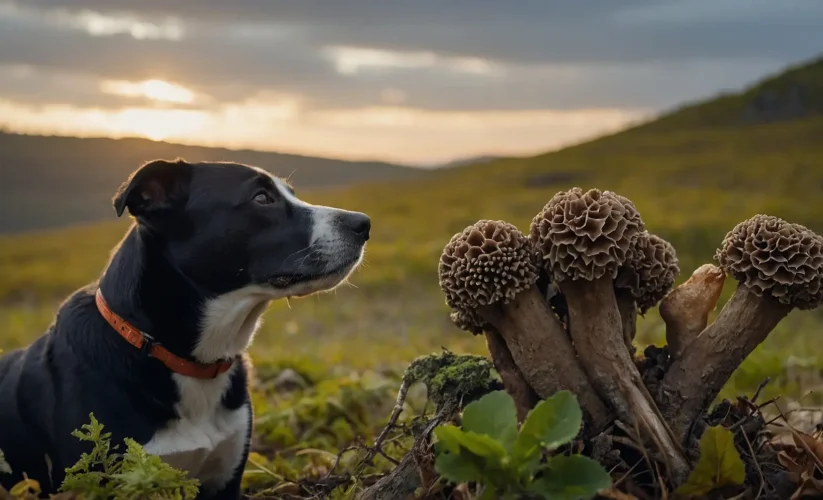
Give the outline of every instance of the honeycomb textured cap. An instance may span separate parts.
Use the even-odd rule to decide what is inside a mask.
[[[530,230],[530,238],[543,260],[543,264],[552,274],[556,282],[561,282],[565,279],[580,279],[593,280],[606,276],[615,277],[619,268],[630,259],[634,241],[645,229],[639,213],[631,201],[613,192],[594,189],[585,192],[578,186],[568,191],[557,193],[533,219]]]
[[[455,310],[450,313],[450,320],[460,329],[471,333],[475,335],[481,334],[485,331],[483,327],[484,323],[476,314],[470,311]]]
[[[726,236],[715,257],[722,269],[759,296],[769,295],[781,303],[801,309],[812,309],[823,303],[823,238],[802,225],[787,222],[777,217],[765,215],[757,215],[736,225]]]
[[[679,264],[675,249],[670,243],[656,235],[644,231],[635,239],[630,260],[619,272],[619,276],[616,285],[630,290],[636,302],[639,311],[642,315],[660,302],[671,289],[680,271]]]
[[[502,221],[481,220],[454,236],[444,248],[439,264],[439,281],[447,303],[453,310],[462,313],[461,321],[476,321],[475,309],[481,306],[509,302],[520,292],[534,285],[538,277],[534,251],[527,237],[514,226]]]

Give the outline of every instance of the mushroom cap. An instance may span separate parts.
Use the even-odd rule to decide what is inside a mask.
[[[470,311],[454,310],[449,315],[450,320],[460,329],[471,333],[475,335],[481,334],[485,331],[483,327],[484,323],[481,319],[477,317],[477,314]]]
[[[451,318],[459,326],[470,331],[481,326],[475,311],[478,307],[499,303],[508,303],[520,292],[534,285],[538,277],[534,251],[527,237],[514,226],[503,221],[481,220],[454,235],[444,249],[439,262],[439,282],[447,303],[457,314]]]
[[[721,268],[758,296],[770,296],[782,303],[801,309],[812,309],[823,303],[823,238],[804,226],[788,222],[777,217],[759,214],[736,225],[725,237],[715,256]]]
[[[634,240],[646,229],[632,201],[613,192],[594,189],[584,192],[579,186],[565,192],[558,192],[533,219],[530,230],[530,238],[557,283],[567,278],[593,280],[606,276],[615,277],[619,268],[630,259]]]
[[[675,249],[670,243],[656,235],[644,231],[635,239],[632,251],[632,257],[623,268],[619,271],[615,286],[629,289],[636,302],[640,314],[644,314],[651,308],[657,305],[671,289],[680,271],[679,264]]]

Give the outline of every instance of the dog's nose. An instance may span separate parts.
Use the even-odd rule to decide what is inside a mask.
[[[357,212],[347,212],[341,217],[342,223],[356,235],[365,241],[369,239],[370,235],[370,229],[371,225],[370,218],[365,214]]]

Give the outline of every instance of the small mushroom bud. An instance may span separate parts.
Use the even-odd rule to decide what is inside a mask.
[[[621,420],[638,426],[644,435],[652,440],[664,459],[675,482],[685,479],[689,469],[679,445],[672,437],[644,384],[640,374],[624,344],[623,327],[615,293],[614,281],[620,268],[630,262],[637,238],[644,234],[644,225],[632,202],[612,192],[593,189],[587,192],[575,187],[570,191],[557,193],[532,221],[530,237],[542,256],[544,266],[551,271],[568,305],[570,333],[578,356],[592,383],[603,398],[614,408]]]
[[[716,307],[725,282],[725,274],[721,268],[711,264],[704,264],[694,271],[690,278],[677,287],[664,298],[659,307],[659,312],[666,325],[666,336],[669,352],[673,360],[681,357],[686,348],[707,327],[709,315]]]
[[[667,415],[671,417],[674,431],[685,439],[690,425],[712,402],[733,373],[745,359],[792,309],[812,309],[823,303],[823,238],[802,225],[790,223],[773,216],[757,215],[737,225],[727,234],[715,256],[721,268],[740,283],[732,297],[723,308],[714,322],[699,334],[672,365],[663,380],[659,397]]]
[[[439,266],[440,286],[446,297],[446,302],[454,311],[453,319],[470,331],[482,328],[486,333],[488,345],[496,364],[511,356],[528,384],[540,397],[546,398],[564,388],[577,394],[594,427],[599,429],[609,421],[609,411],[589,383],[575,356],[574,349],[562,326],[543,299],[536,285],[538,274],[534,250],[529,240],[513,225],[500,221],[481,220],[454,236],[444,249]],[[498,331],[510,353],[502,352],[501,345],[494,336]]]
[[[631,352],[633,350],[632,342],[636,331],[636,314],[643,315],[662,300],[671,289],[679,272],[679,265],[675,249],[670,243],[656,235],[644,231],[638,235],[631,250],[631,256],[627,263],[619,270],[615,285],[618,304],[622,319],[624,339]]]

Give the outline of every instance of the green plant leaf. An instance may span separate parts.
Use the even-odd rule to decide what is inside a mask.
[[[500,463],[507,455],[506,451],[500,443],[488,436],[468,431],[466,431],[449,424],[437,427],[434,432],[439,441],[443,443],[445,450],[454,453],[461,453],[461,448],[464,448],[474,454],[495,463]]]
[[[473,481],[478,482],[483,482],[483,473],[480,460],[470,454],[458,454],[444,450],[438,452],[435,461],[435,470],[443,477],[449,481],[456,484]]]
[[[700,449],[700,456],[698,462],[688,478],[687,482],[677,489],[676,493],[687,496],[703,496],[718,488],[729,485],[741,485],[745,479],[745,467],[734,444],[734,437],[731,431],[721,426],[715,426],[707,429],[701,437],[699,445]]]
[[[517,417],[515,404],[512,398],[507,392],[501,390],[489,393],[466,406],[462,418],[462,428],[467,431],[488,436],[501,443],[507,451],[512,449],[517,433]]]
[[[608,488],[611,484],[611,478],[605,469],[597,462],[591,459],[580,455],[564,456],[560,455],[551,458],[543,469],[543,475],[529,486],[529,490],[539,494],[548,499],[557,500],[587,500],[592,498],[600,491]]]
[[[499,494],[498,490],[492,484],[488,484],[484,486],[482,493],[478,496],[477,500],[496,500],[499,498],[498,494]]]
[[[529,413],[517,437],[513,448],[512,455],[517,462],[524,465],[536,465],[535,461],[539,456],[541,448],[552,450],[572,440],[578,433],[582,424],[582,412],[574,394],[565,390],[556,393],[550,397],[538,403]]]

